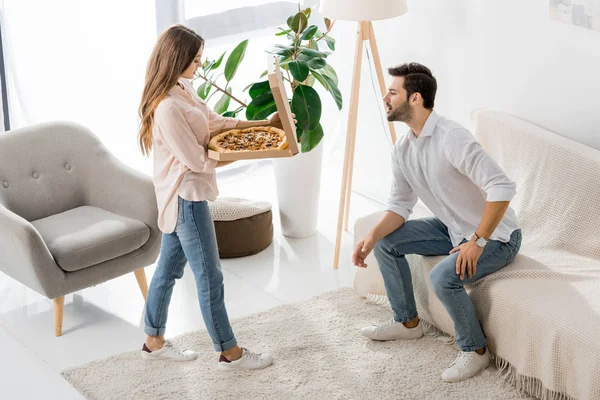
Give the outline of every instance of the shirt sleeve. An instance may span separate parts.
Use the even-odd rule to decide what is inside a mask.
[[[392,151],[392,165],[393,179],[388,203],[385,210],[393,212],[404,218],[405,221],[407,221],[418,199],[418,198],[414,193],[412,188],[406,179],[397,161],[396,151]]]
[[[486,193],[486,199],[488,202],[511,201],[516,194],[516,183],[509,178],[495,161],[483,148],[475,139],[469,131],[463,128],[459,128],[453,130],[448,133],[445,139],[444,148],[447,156],[451,164],[460,172],[468,177]]]
[[[161,132],[161,138],[166,147],[174,156],[177,159],[192,171],[198,173],[212,173],[218,161],[207,158],[207,151],[198,141],[186,120],[185,115],[185,110],[173,104],[169,104],[159,108],[155,112],[155,119],[154,123],[157,124]]]
[[[216,131],[224,129],[231,129],[235,127],[240,120],[228,117],[224,117],[218,114],[211,109],[206,102],[199,97],[193,87],[190,81],[184,80],[182,83],[186,86],[188,91],[193,98],[197,101],[205,106],[208,114],[209,128],[210,132]]]
[[[209,129],[211,132],[223,129],[229,129],[234,128],[240,120],[228,117],[224,117],[220,115],[215,112],[207,105],[209,124]]]

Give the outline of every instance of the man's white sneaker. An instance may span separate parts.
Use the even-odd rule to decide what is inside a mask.
[[[265,368],[269,366],[274,362],[270,355],[266,354],[253,353],[242,347],[242,356],[239,360],[231,361],[227,360],[222,354],[218,365],[220,369],[227,371],[252,370]]]
[[[450,366],[442,373],[442,379],[447,382],[453,383],[462,381],[473,377],[490,365],[490,357],[489,352],[486,348],[486,352],[482,355],[480,355],[475,352],[461,352]]]
[[[406,340],[418,339],[423,337],[423,330],[420,322],[415,328],[408,328],[402,323],[396,322],[393,318],[389,320],[376,325],[365,327],[361,329],[361,334],[366,337],[371,339],[380,341],[395,340],[401,339]]]
[[[180,349],[176,348],[170,341],[165,341],[164,346],[160,350],[152,351],[144,344],[141,354],[142,359],[147,360],[162,360],[185,361],[193,361],[198,357],[197,353],[190,350]]]

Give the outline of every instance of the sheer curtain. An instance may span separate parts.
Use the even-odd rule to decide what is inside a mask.
[[[66,0],[5,0],[1,4],[4,48],[7,72],[12,129],[53,120],[66,120],[79,123],[91,129],[117,157],[136,169],[151,173],[150,160],[142,156],[137,149],[136,141],[138,125],[137,109],[142,91],[146,63],[156,39],[154,5],[147,0],[116,0],[94,1]]]

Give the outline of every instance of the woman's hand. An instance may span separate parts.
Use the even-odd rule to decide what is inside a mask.
[[[278,112],[276,112],[269,118],[268,123],[268,124],[273,126],[277,125],[280,126],[281,124],[281,119]]]
[[[217,168],[223,167],[232,163],[236,161],[218,161],[216,165],[216,169]]]
[[[279,114],[280,113],[276,112],[269,118],[268,123],[269,125],[277,127],[282,127],[281,119]],[[295,114],[291,114],[294,119],[294,123],[297,123],[297,120],[295,118]]]

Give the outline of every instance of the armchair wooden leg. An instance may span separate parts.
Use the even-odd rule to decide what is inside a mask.
[[[147,300],[148,290],[148,285],[146,276],[144,268],[135,271],[134,273],[136,277],[139,287],[145,300]]]
[[[63,319],[64,311],[64,295],[53,300],[54,317],[55,335],[56,337],[60,337],[62,334]]]

